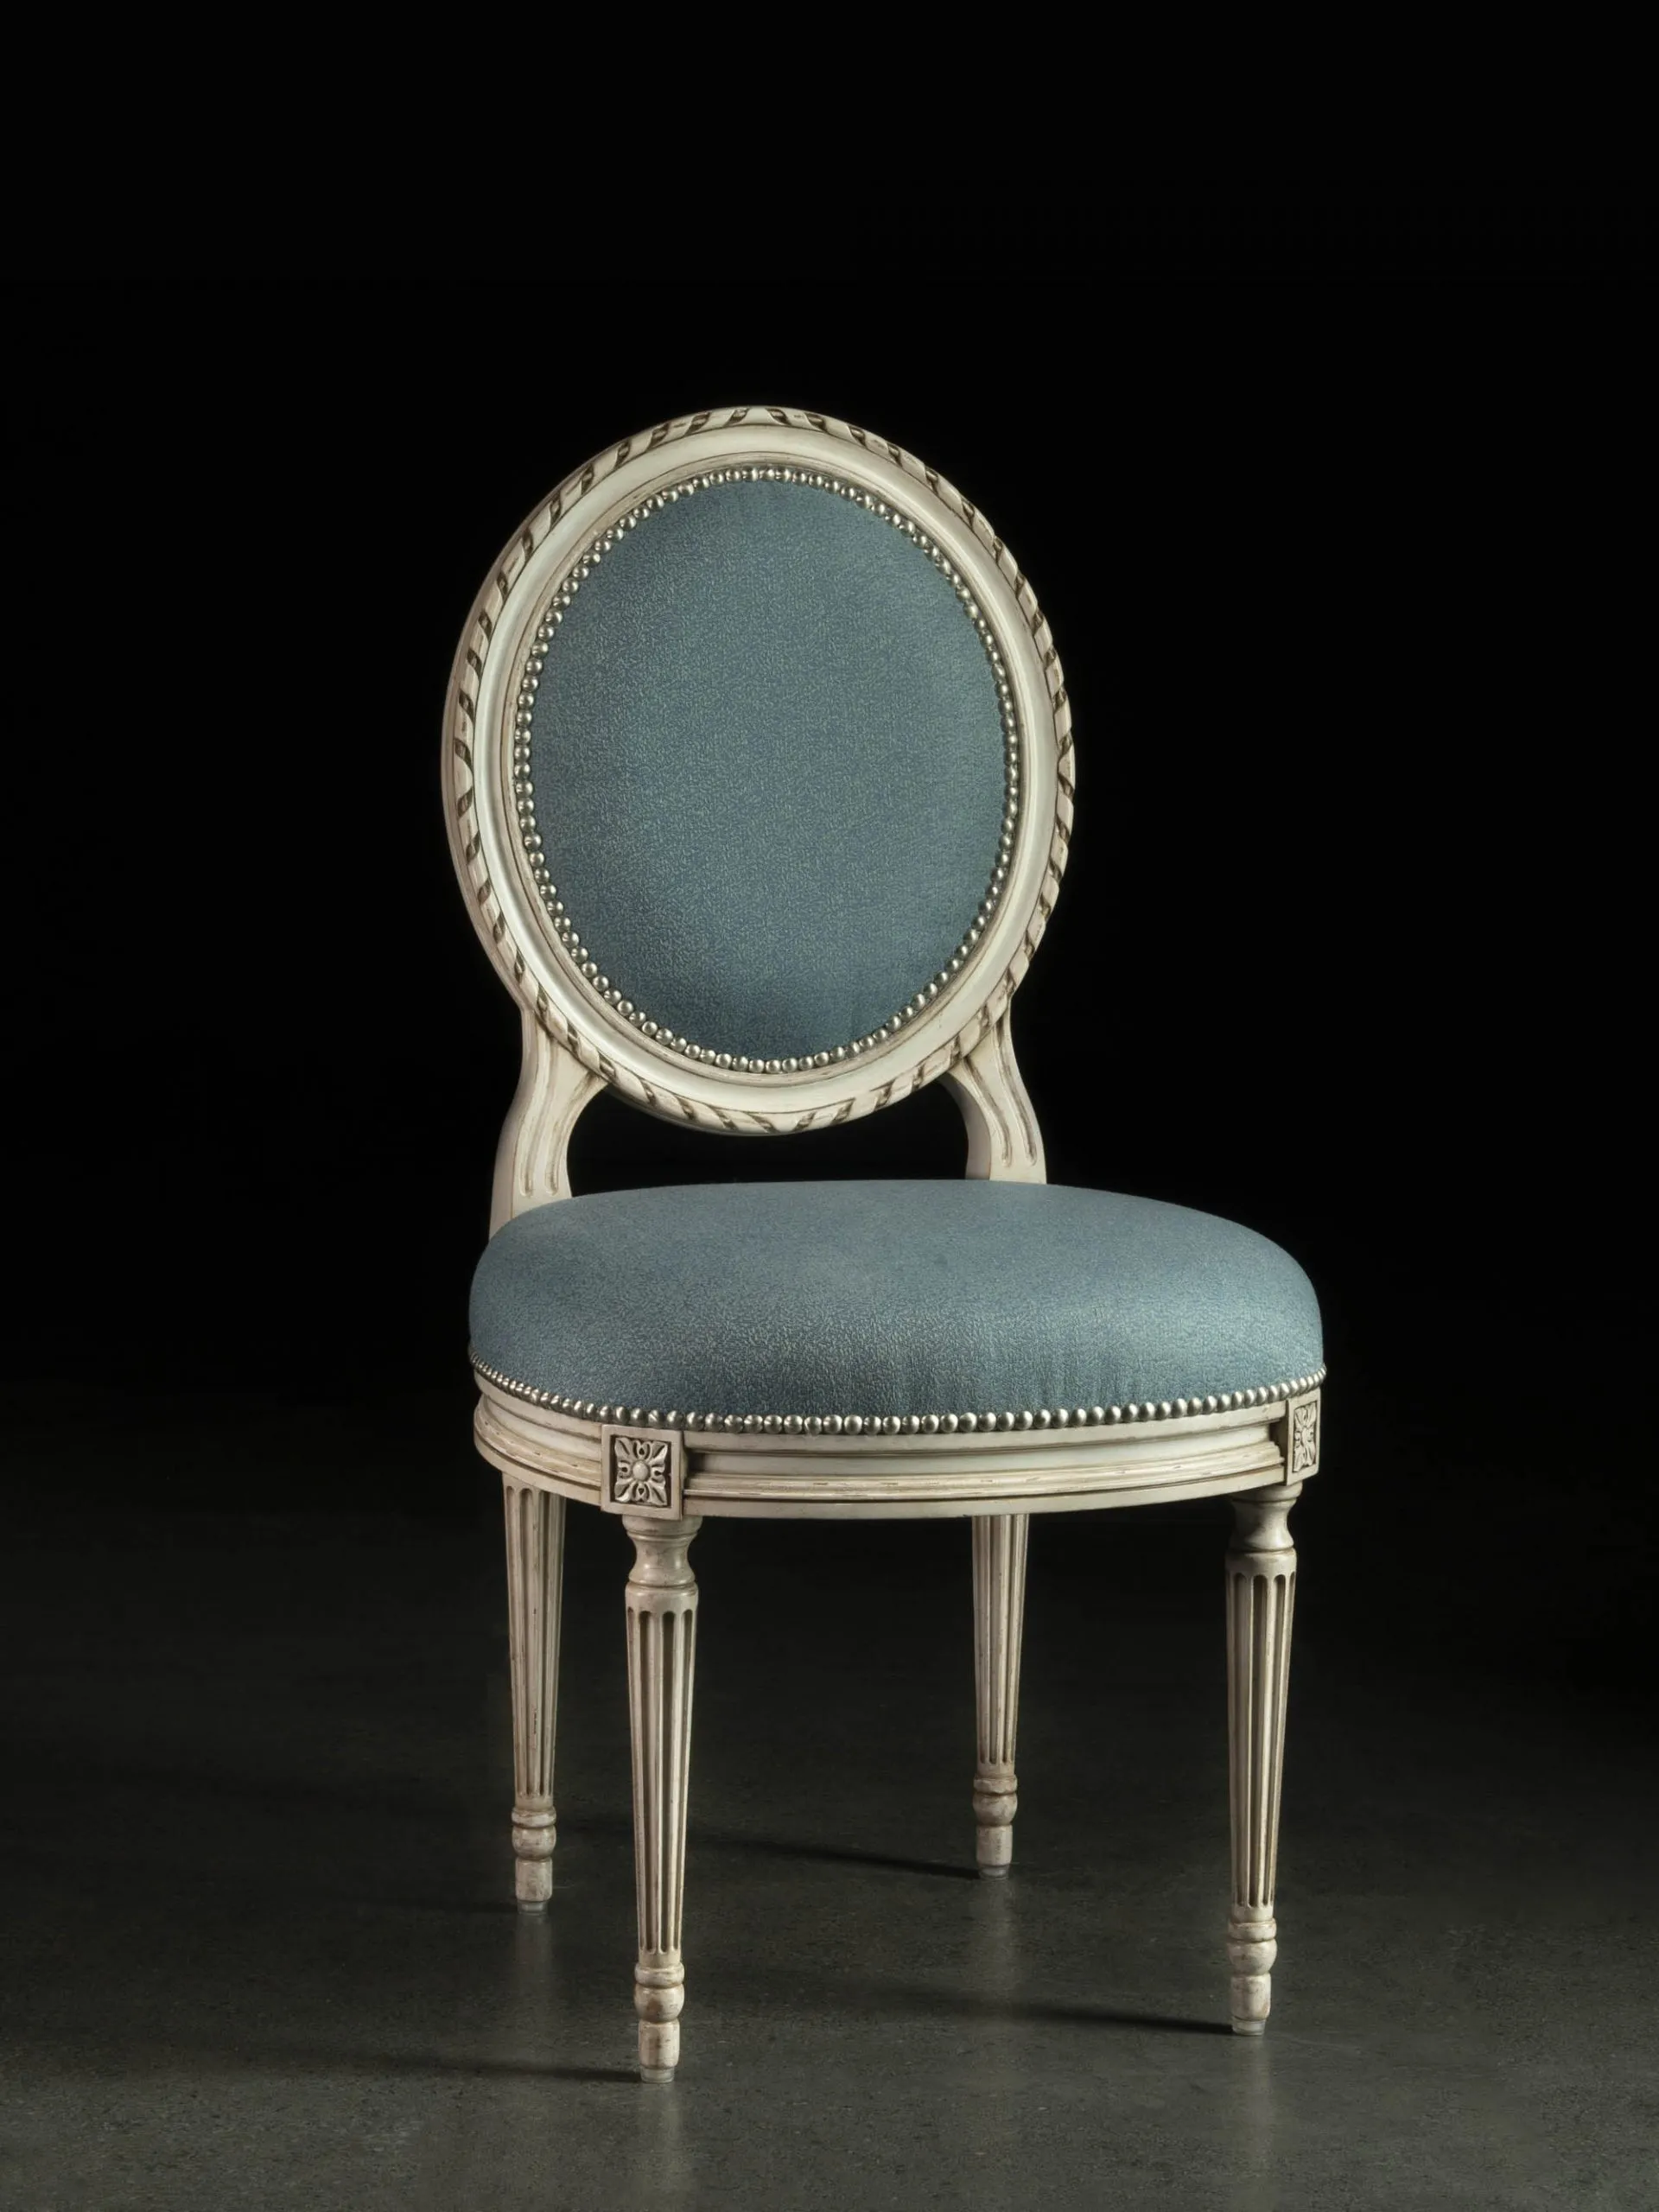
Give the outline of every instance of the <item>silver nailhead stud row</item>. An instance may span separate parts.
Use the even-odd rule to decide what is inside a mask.
[[[689,1431],[799,1435],[881,1435],[992,1433],[1097,1427],[1190,1417],[1244,1409],[1297,1396],[1322,1384],[1327,1370],[1245,1390],[1122,1405],[901,1415],[759,1415],[647,1409],[569,1396],[524,1385],[474,1358],[475,1371],[504,1390],[527,1402],[576,1418],[639,1427],[664,1427]]]
[[[562,944],[588,984],[630,1025],[671,1052],[724,1071],[774,1075],[807,1071],[860,1057],[883,1044],[927,1009],[966,964],[1001,899],[1012,862],[1020,799],[1018,723],[1007,669],[993,632],[973,592],[935,541],[901,510],[837,476],[801,468],[754,466],[707,473],[652,495],[594,539],[561,583],[536,630],[520,682],[514,718],[512,792],[520,836],[536,886]],[[646,517],[702,490],[732,482],[763,480],[798,484],[845,498],[891,524],[917,544],[949,581],[985,649],[996,686],[1005,759],[1005,806],[991,881],[968,931],[946,965],[889,1020],[855,1040],[814,1054],[767,1058],[722,1052],[693,1042],[647,1016],[601,969],[568,913],[550,872],[536,818],[531,740],[535,703],[550,647],[575,594],[592,571]]]

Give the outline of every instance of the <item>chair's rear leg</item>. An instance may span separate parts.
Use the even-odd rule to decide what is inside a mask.
[[[565,1498],[504,1475],[515,1784],[512,1829],[517,1897],[521,1910],[542,1910],[551,1894],[551,1860],[556,1839],[553,1789],[565,1509]]]
[[[1029,1515],[1019,1513],[972,1516],[977,1752],[973,1796],[979,1872],[985,1876],[1005,1876],[1012,1859],[1013,1821],[1018,1807],[1014,1767]]]
[[[1262,2033],[1271,2005],[1271,1973],[1277,1950],[1274,1904],[1288,1669],[1297,1559],[1287,1529],[1287,1515],[1302,1486],[1290,1484],[1234,1497],[1234,1531],[1227,1557],[1230,1749],[1233,1891],[1227,1945],[1231,1971],[1231,2019],[1235,2033]]]

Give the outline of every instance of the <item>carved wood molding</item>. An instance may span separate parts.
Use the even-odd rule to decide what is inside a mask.
[[[1270,2011],[1272,1972],[1277,1951],[1274,1901],[1289,1659],[1296,1585],[1297,1554],[1287,1525],[1290,1510],[1301,1491],[1294,1481],[1234,1500],[1234,1531],[1227,1554],[1230,1755],[1233,1892],[1226,1942],[1231,1971],[1231,2015],[1236,2033],[1260,2034]]]
[[[978,1867],[982,1876],[1004,1877],[1012,1860],[1012,1826],[1018,1807],[1015,1760],[1029,1517],[1025,1512],[974,1516],[972,1539],[977,1753],[973,1795]]]
[[[524,1404],[482,1377],[474,1433],[480,1454],[505,1474],[623,1514],[683,1512],[768,1517],[942,1517],[969,1513],[1072,1510],[1287,1487],[1282,1446],[1282,1403],[1111,1430],[996,1432],[892,1437],[692,1434],[629,1426],[620,1433],[639,1443],[671,1442],[669,1508],[651,1497],[649,1463],[634,1479],[646,1485],[638,1503],[612,1494],[613,1453],[601,1449],[601,1437],[617,1430]]]
[[[677,1521],[682,1513],[685,1459],[683,1440],[677,1433],[605,1424],[601,1431],[601,1484],[599,1501],[602,1510],[618,1514],[658,1515]]]
[[[557,1837],[553,1791],[565,1511],[564,1496],[504,1475],[515,1785],[512,1834],[518,1900],[522,1908],[538,1910],[551,1895],[551,1861]]]
[[[558,1044],[527,1010],[523,1016],[523,1055],[519,1083],[498,1146],[490,1226],[492,1235],[516,1215],[570,1193],[567,1147],[579,1114],[602,1087],[601,1078]]]
[[[966,1173],[969,1179],[1040,1183],[1046,1180],[1045,1154],[1040,1132],[1014,1053],[1007,1007],[972,1048],[946,1072],[943,1080],[957,1102],[968,1130],[969,1149]]]
[[[701,1525],[697,1517],[660,1521],[629,1513],[622,1520],[637,1554],[626,1586],[627,1660],[631,1725],[638,1943],[634,1993],[640,2078],[658,2083],[671,2081],[679,2056],[679,2020],[686,1996],[682,1934],[691,1722],[698,1590],[687,1553]]]
[[[474,920],[493,960],[536,1027],[589,1075],[649,1111],[718,1133],[791,1133],[871,1114],[954,1069],[995,1029],[1034,952],[1052,908],[1069,850],[1075,779],[1070,703],[1054,643],[1028,580],[976,505],[917,456],[850,423],[798,409],[740,407],[688,415],[621,442],[569,475],[520,527],[476,602],[454,664],[446,711],[443,764],[452,849]],[[724,459],[826,461],[874,492],[906,499],[968,579],[1005,656],[1017,702],[1026,794],[1007,887],[971,959],[922,1014],[858,1062],[855,1078],[847,1065],[780,1077],[683,1064],[632,1028],[569,961],[550,929],[514,842],[507,788],[515,671],[527,650],[537,606],[611,514],[684,470],[688,453],[700,467]]]

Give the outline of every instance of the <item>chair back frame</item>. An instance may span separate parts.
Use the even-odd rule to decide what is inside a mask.
[[[565,1151],[576,1116],[603,1085],[648,1112],[719,1134],[787,1134],[830,1126],[877,1111],[936,1078],[945,1078],[968,1122],[969,1175],[1043,1180],[1041,1140],[1014,1058],[1007,1013],[1052,912],[1068,852],[1075,781],[1069,700],[1052,638],[1027,578],[978,509],[936,471],[899,447],[837,418],[780,407],[737,407],[681,416],[619,443],[568,476],[515,533],[474,605],[454,662],[445,708],[442,763],[450,846],[474,921],[493,962],[522,1010],[523,1071],[498,1155],[492,1228],[530,1207],[569,1194]],[[934,979],[872,1039],[808,1063],[739,1068],[644,1033],[639,1016],[556,930],[536,885],[534,859],[520,836],[514,789],[524,677],[546,613],[603,555],[627,516],[694,481],[737,471],[832,476],[880,511],[906,516],[946,563],[1008,689],[1020,796],[1000,896],[982,908],[957,972]]]

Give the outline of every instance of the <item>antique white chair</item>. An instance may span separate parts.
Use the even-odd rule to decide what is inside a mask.
[[[743,407],[694,414],[624,441],[568,477],[508,544],[467,622],[447,702],[443,766],[454,859],[475,924],[523,1014],[523,1071],[496,1158],[492,1234],[471,1301],[479,1449],[504,1475],[508,1547],[518,1899],[533,1911],[551,1896],[554,1740],[565,1500],[618,1514],[636,1549],[626,1593],[639,1929],[635,1988],[641,2079],[672,2080],[683,1997],[681,1926],[696,1591],[687,1554],[705,1516],[971,1517],[978,1742],[972,1797],[981,1872],[1005,1875],[1011,1859],[1017,1703],[1028,1515],[1233,1493],[1236,1528],[1227,1561],[1233,1889],[1228,1934],[1233,2028],[1262,2031],[1275,1952],[1274,1863],[1295,1560],[1286,1520],[1319,1455],[1322,1349],[1314,1295],[1291,1259],[1250,1230],[1174,1205],[1045,1185],[1042,1143],[1013,1056],[1007,1010],[1056,899],[1073,811],[1071,715],[1049,631],[1020,568],[976,507],[910,453],[843,422],[793,409]],[[569,1197],[566,1147],[576,1116],[604,1084],[650,1113],[712,1132],[804,1132],[869,1114],[938,1077],[956,1095],[969,1133],[967,1180],[718,1185]]]

